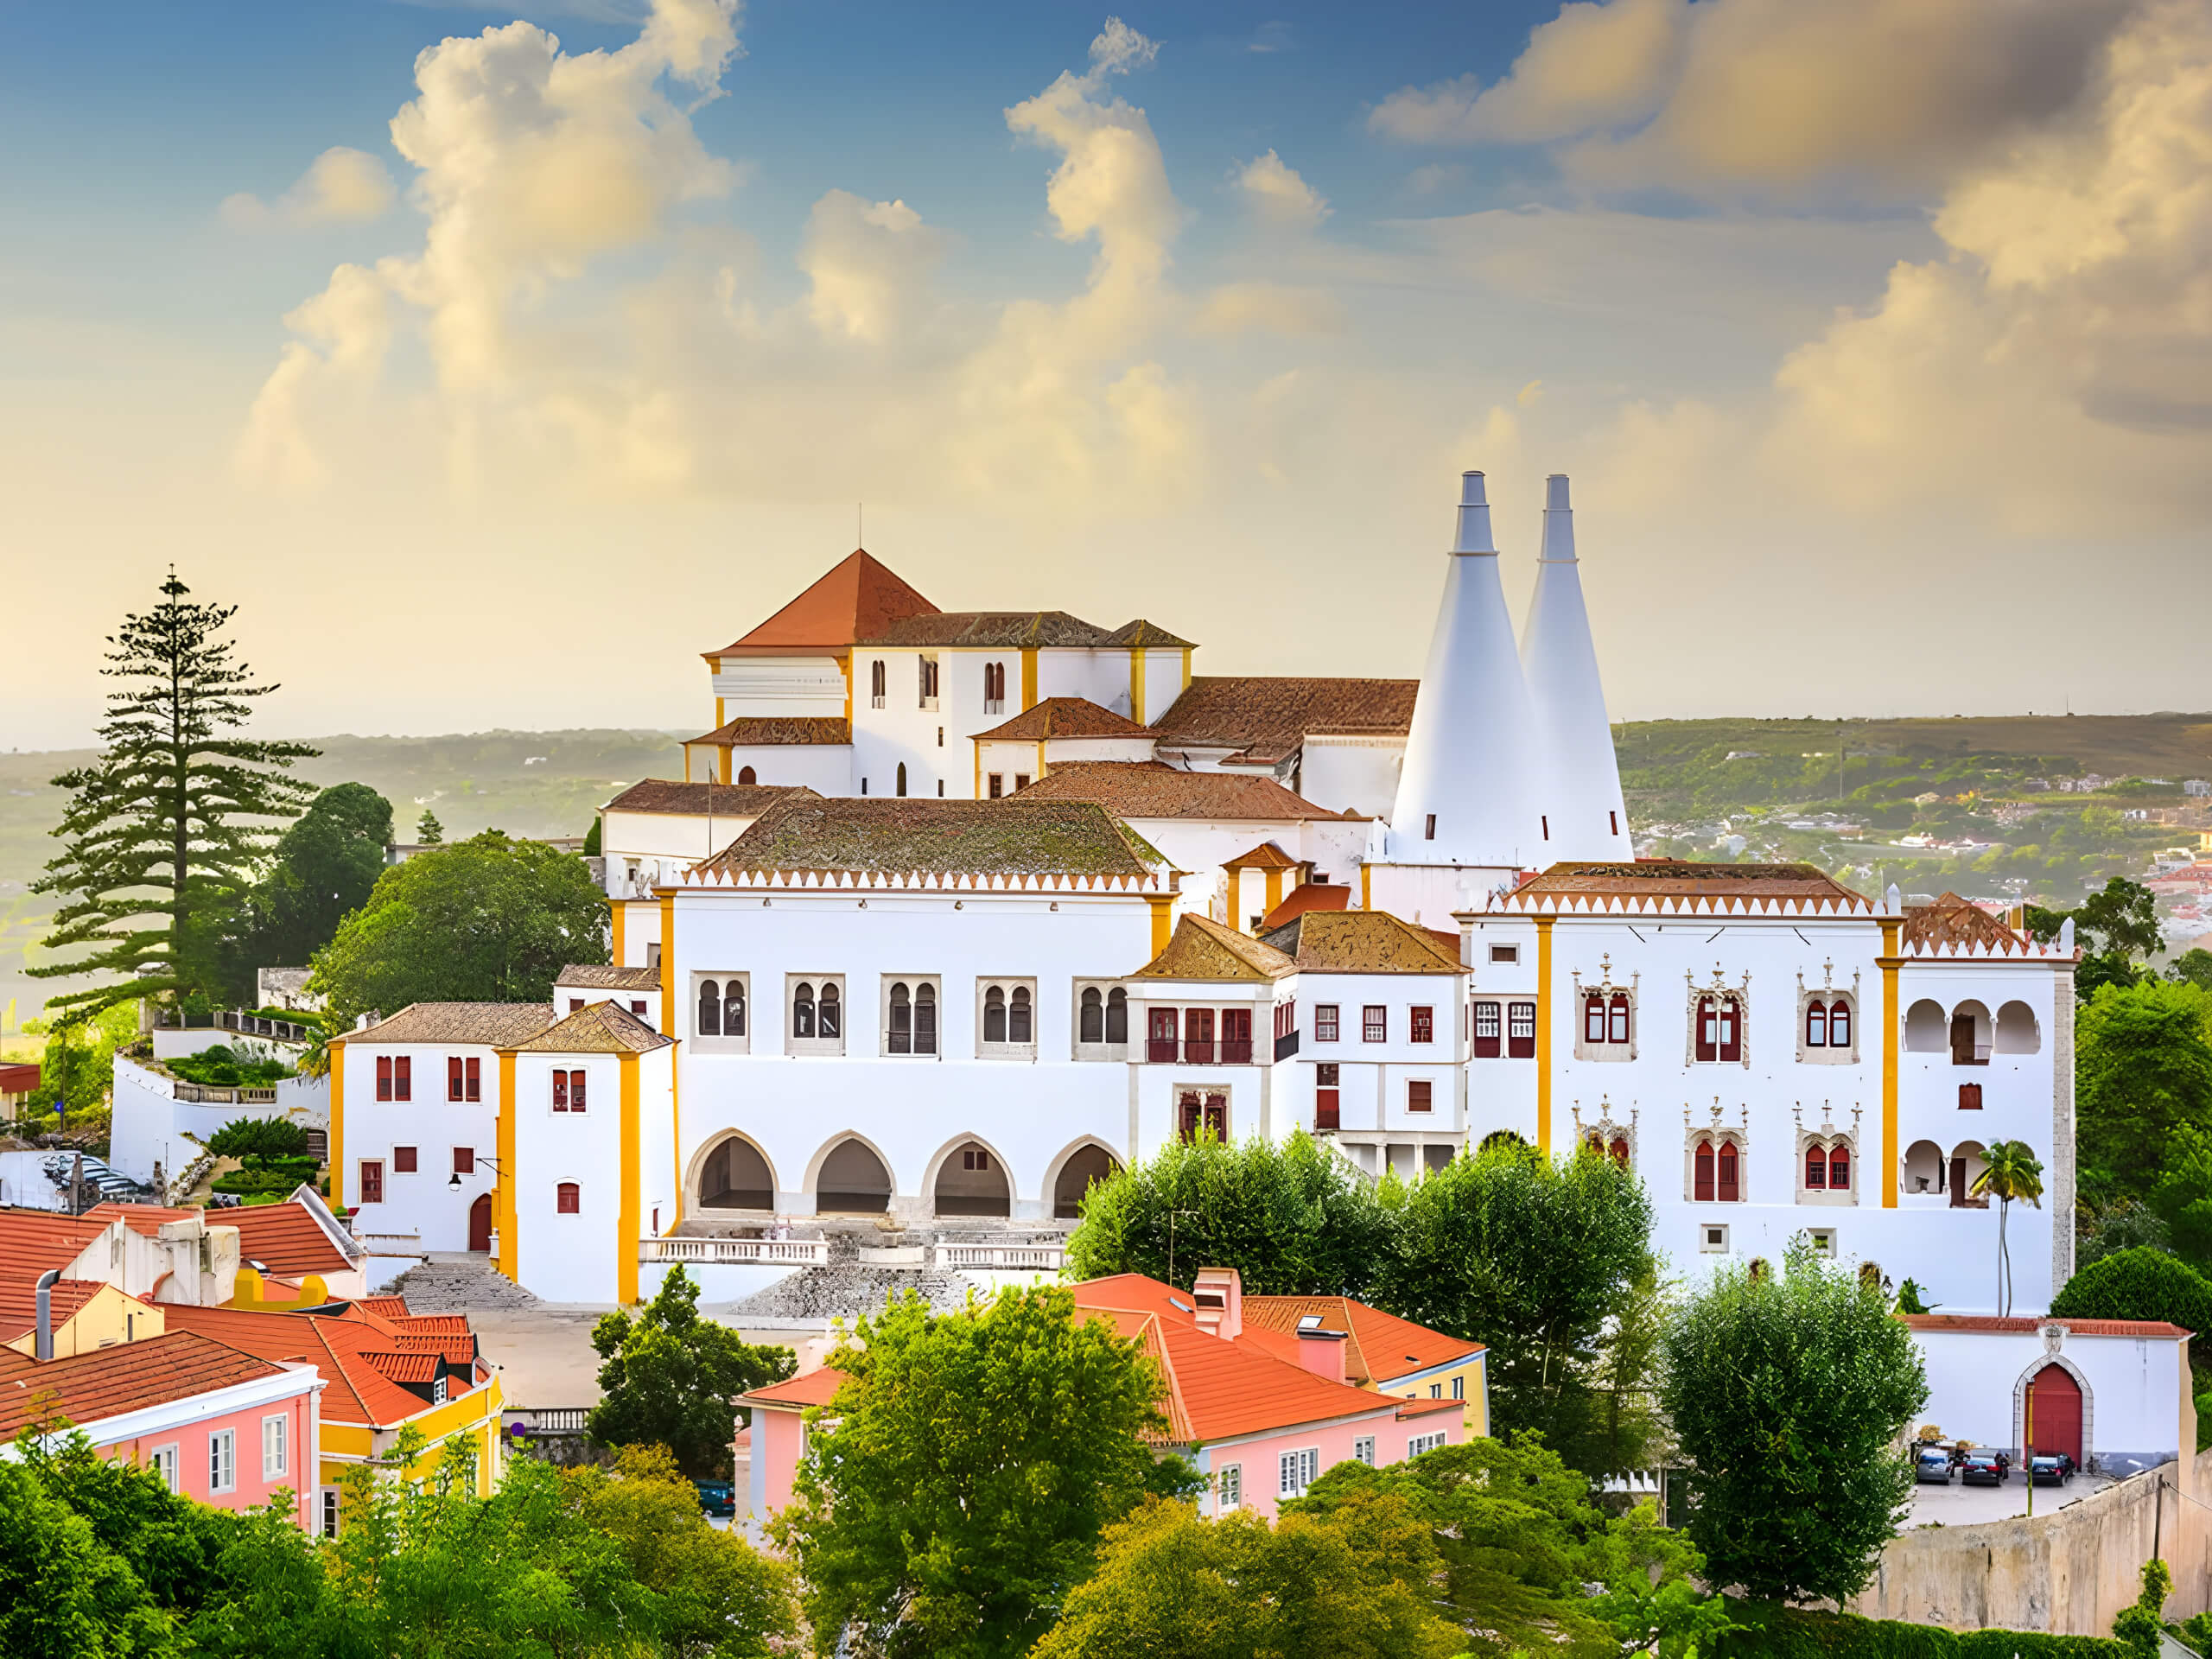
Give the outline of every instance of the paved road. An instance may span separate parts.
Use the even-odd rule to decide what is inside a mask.
[[[1938,1522],[1949,1528],[2019,1516],[2026,1512],[2029,1489],[2024,1476],[2016,1472],[1999,1486],[1966,1486],[1955,1480],[1950,1485],[1921,1484],[1913,1489],[1912,1512],[1905,1524],[1908,1529]],[[2044,1516],[2114,1483],[2101,1476],[2086,1472],[2078,1474],[2063,1487],[2036,1487],[2034,1493],[2035,1513]]]

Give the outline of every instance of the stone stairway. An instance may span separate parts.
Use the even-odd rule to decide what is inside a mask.
[[[416,1314],[455,1313],[531,1309],[540,1306],[539,1299],[491,1268],[488,1256],[461,1254],[434,1254],[400,1276],[387,1293],[404,1296],[410,1312]]]
[[[962,1274],[934,1269],[871,1266],[835,1262],[803,1268],[730,1306],[724,1314],[731,1322],[847,1320],[880,1313],[891,1298],[912,1292],[921,1294],[933,1309],[944,1311],[961,1307],[976,1287]]]

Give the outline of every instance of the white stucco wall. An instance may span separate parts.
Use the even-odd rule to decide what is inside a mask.
[[[275,1103],[200,1103],[175,1099],[171,1078],[120,1055],[114,1061],[110,1165],[136,1180],[153,1184],[157,1164],[164,1179],[175,1177],[200,1155],[206,1141],[225,1124],[237,1119],[283,1118],[309,1128],[325,1128],[329,1122],[327,1077],[282,1079],[276,1085]]]
[[[416,1238],[424,1251],[463,1251],[468,1248],[467,1213],[478,1195],[492,1191],[494,1176],[485,1158],[496,1156],[499,1062],[496,1050],[486,1045],[379,1045],[352,1041],[346,1044],[343,1154],[342,1193],[334,1179],[334,1201],[359,1206],[352,1224],[356,1233],[389,1238]],[[402,1056],[411,1060],[411,1100],[377,1100],[377,1059]],[[448,1101],[447,1058],[454,1056],[480,1061],[480,1101]],[[385,1199],[377,1205],[361,1203],[360,1166],[372,1160],[383,1163]],[[453,1187],[454,1148],[472,1148],[474,1169]],[[415,1147],[418,1168],[410,1174],[396,1171],[395,1147]]]
[[[1915,1330],[1913,1335],[1925,1367],[1930,1399],[1917,1421],[1938,1426],[1946,1435],[2019,1453],[2023,1432],[2021,1394],[2024,1384],[2053,1358],[2063,1359],[2083,1390],[2084,1459],[2105,1472],[2126,1475],[2195,1452],[2195,1410],[2189,1396],[2186,1339],[2087,1335],[2068,1329],[2064,1320],[2051,1320],[2042,1328],[2016,1332]]]

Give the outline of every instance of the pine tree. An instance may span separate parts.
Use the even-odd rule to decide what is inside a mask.
[[[416,828],[417,844],[427,846],[441,845],[443,841],[442,827],[433,810],[426,807],[419,817]]]
[[[238,734],[254,702],[278,688],[257,684],[220,634],[237,609],[186,601],[189,589],[171,571],[155,610],[127,615],[110,643],[104,675],[127,682],[110,695],[99,761],[53,779],[73,797],[55,834],[67,842],[35,888],[65,895],[44,946],[50,951],[90,950],[29,970],[39,977],[92,973],[119,976],[52,999],[54,1012],[78,1020],[130,998],[200,989],[214,979],[219,937],[256,863],[265,855],[279,821],[297,816],[314,791],[285,770],[319,752],[299,743],[250,740]]]

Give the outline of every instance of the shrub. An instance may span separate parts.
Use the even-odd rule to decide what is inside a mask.
[[[307,1158],[308,1151],[308,1131],[302,1127],[288,1120],[238,1118],[225,1124],[208,1140],[208,1149],[213,1155],[240,1158],[286,1159]]]
[[[2198,1334],[2192,1343],[2192,1357],[2202,1363],[2212,1358],[2212,1282],[2172,1255],[2139,1247],[2110,1255],[2076,1273],[2052,1300],[2052,1317],[2166,1321]]]
[[[1993,1630],[1963,1632],[1895,1621],[1873,1620],[1850,1614],[1786,1608],[1772,1603],[1746,1602],[1735,1613],[1738,1630],[1710,1643],[1712,1659],[2120,1659],[2129,1652],[2123,1643],[2110,1638]]]
[[[163,1063],[170,1072],[188,1082],[209,1087],[268,1087],[295,1074],[292,1065],[282,1061],[257,1059],[218,1044],[194,1055],[176,1058]]]

